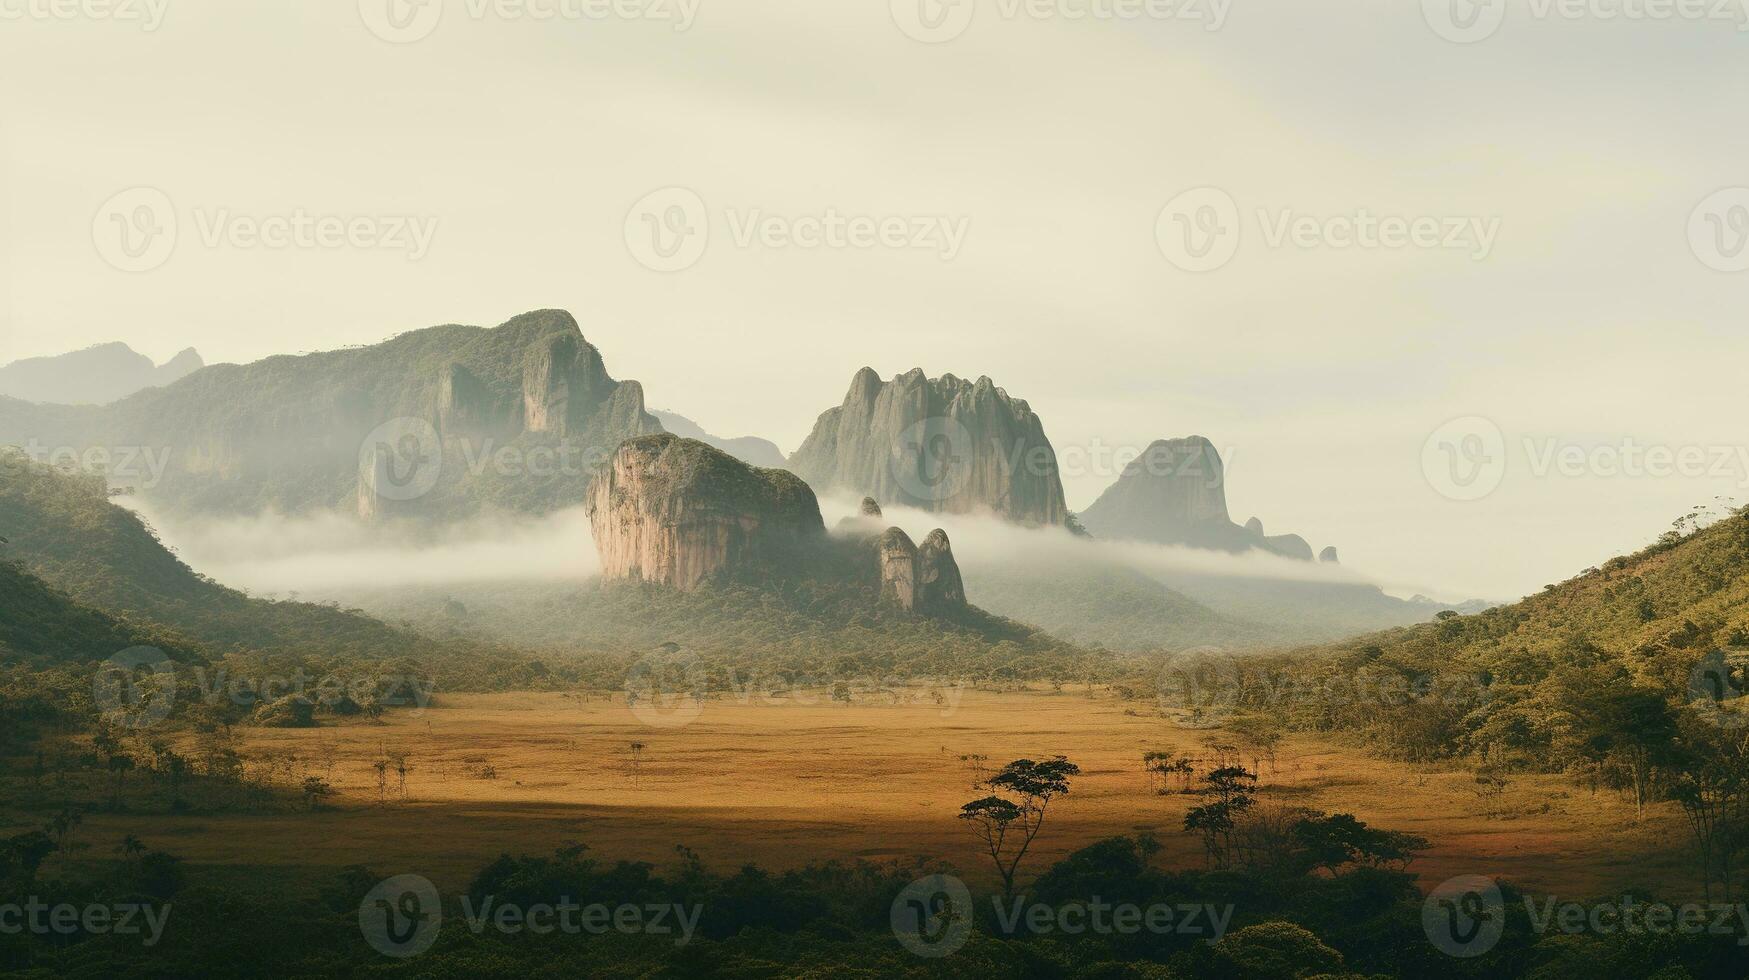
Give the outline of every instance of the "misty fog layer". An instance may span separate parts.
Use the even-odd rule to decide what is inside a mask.
[[[883,508],[882,526],[899,526],[918,542],[935,527],[948,532],[958,564],[967,571],[981,567],[1006,570],[1018,567],[1038,569],[1042,575],[1065,564],[1091,564],[1121,566],[1150,575],[1171,574],[1224,578],[1351,584],[1367,584],[1367,579],[1341,566],[1292,560],[1261,551],[1234,553],[1130,541],[1107,541],[1077,537],[1062,528],[1024,528],[993,517],[934,513],[897,506]],[[861,498],[829,497],[820,500],[828,528],[857,513]]]
[[[436,528],[400,528],[371,525],[349,515],[329,512],[291,517],[270,513],[247,519],[206,519],[184,523],[157,513],[136,498],[122,498],[118,502],[138,513],[157,529],[164,542],[194,569],[227,585],[265,595],[335,596],[340,590],[429,586],[473,582],[586,580],[598,574],[599,566],[586,515],[580,506],[539,518],[497,514]]]
[[[499,515],[417,531],[372,525],[346,514],[330,512],[292,517],[277,514],[183,522],[155,511],[135,497],[119,501],[145,518],[187,564],[222,583],[261,594],[301,593],[320,594],[348,587],[383,588],[475,582],[586,580],[599,575],[599,563],[587,517],[579,506],[541,518]],[[1343,567],[1290,560],[1262,552],[1238,554],[1134,542],[1114,542],[1077,538],[1058,528],[1022,528],[991,517],[938,514],[894,506],[886,509],[884,524],[902,527],[917,541],[937,526],[948,532],[958,561],[965,570],[1030,568],[1045,576],[1067,564],[1114,565],[1147,574],[1352,584],[1365,584],[1365,578]],[[820,501],[828,528],[857,512],[858,500],[828,496]]]

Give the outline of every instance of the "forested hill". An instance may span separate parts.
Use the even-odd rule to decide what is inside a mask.
[[[1349,690],[1379,691],[1376,682],[1465,681],[1462,697],[1421,696],[1404,703],[1370,698],[1293,697],[1247,692],[1246,698],[1267,697],[1301,726],[1326,730],[1344,728],[1367,734],[1392,752],[1413,757],[1464,756],[1541,767],[1562,767],[1584,760],[1586,744],[1621,728],[1610,711],[1638,695],[1653,694],[1672,710],[1724,696],[1740,709],[1742,692],[1721,682],[1696,688],[1697,669],[1722,657],[1739,685],[1743,658],[1733,648],[1749,647],[1749,515],[1736,513],[1700,530],[1672,531],[1641,552],[1612,560],[1522,601],[1469,616],[1446,613],[1436,622],[1358,638],[1277,658],[1267,669],[1299,675],[1300,691],[1326,691],[1343,682]]]
[[[1716,648],[1749,644],[1749,514],[1736,514],[1688,535],[1672,532],[1644,551],[1614,559],[1522,601],[1469,616],[1448,615],[1436,622],[1349,641],[1339,646],[1356,651],[1379,649],[1384,656],[1424,667],[1446,665],[1485,670],[1502,679],[1531,681],[1563,667],[1610,663],[1628,670],[1638,683],[1674,692],[1685,689],[1689,673],[1701,654]]]
[[[173,659],[188,659],[191,655],[186,642],[159,627],[137,625],[121,621],[72,600],[13,563],[4,560],[5,546],[0,544],[0,663],[21,659],[39,665],[86,664],[105,660],[133,646],[153,646],[167,652]]]
[[[112,503],[102,479],[69,474],[35,462],[14,451],[0,450],[0,537],[9,540],[0,553],[80,604],[133,621],[164,624],[219,652],[247,649],[276,652],[312,652],[355,657],[413,656],[429,650],[431,642],[361,614],[321,605],[258,600],[199,575],[167,550],[137,515]]]

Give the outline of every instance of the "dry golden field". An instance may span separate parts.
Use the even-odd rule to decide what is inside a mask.
[[[622,697],[531,694],[451,696],[420,712],[392,711],[379,724],[361,720],[306,730],[240,729],[247,753],[295,754],[298,767],[325,774],[338,792],[320,812],[162,816],[94,813],[86,818],[84,837],[98,842],[132,833],[211,872],[301,881],[353,863],[383,874],[417,872],[455,888],[500,852],[545,853],[567,841],[585,841],[600,858],[672,862],[675,845],[686,845],[721,872],[749,862],[776,869],[825,860],[942,858],[980,879],[986,870],[957,809],[978,794],[965,755],[984,754],[994,766],[1016,758],[1064,754],[1083,768],[1071,795],[1054,805],[1029,867],[1036,871],[1073,849],[1106,836],[1151,831],[1165,843],[1164,864],[1192,866],[1203,860],[1199,842],[1179,829],[1194,796],[1155,793],[1140,763],[1144,749],[1196,750],[1211,733],[1125,711],[1133,702],[1077,692],[965,693],[960,703],[832,704],[829,698],[706,702],[697,720],[676,728],[646,724],[632,714]],[[1385,763],[1350,749],[1297,740],[1283,745],[1273,774],[1265,764],[1265,800],[1353,813],[1370,824],[1425,835],[1435,846],[1413,866],[1426,888],[1456,873],[1498,874],[1538,891],[1580,896],[1627,885],[1689,889],[1686,826],[1666,804],[1635,826],[1631,805],[1608,792],[1593,795],[1560,778],[1518,778],[1507,791],[1508,819],[1483,819],[1467,771]],[[405,793],[391,768],[383,803],[373,762],[385,753],[406,755]]]

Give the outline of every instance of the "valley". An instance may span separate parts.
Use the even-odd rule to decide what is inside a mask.
[[[247,881],[259,875],[309,891],[348,865],[362,864],[383,875],[415,871],[456,890],[499,853],[544,854],[577,840],[603,857],[673,864],[675,845],[686,845],[719,872],[751,863],[773,870],[826,862],[946,860],[968,879],[989,884],[990,868],[956,812],[977,793],[967,754],[997,760],[1063,754],[1080,765],[1084,775],[1051,816],[1033,860],[1042,868],[1102,838],[1146,832],[1160,838],[1159,867],[1197,869],[1205,863],[1200,842],[1181,827],[1196,795],[1159,793],[1140,763],[1146,749],[1201,754],[1220,731],[1182,727],[1179,711],[1162,718],[1153,704],[1071,684],[1065,690],[951,691],[945,707],[914,687],[835,704],[828,690],[710,697],[696,721],[675,727],[652,726],[631,714],[623,692],[440,695],[431,707],[308,729],[239,729],[239,749],[248,756],[292,760],[297,772],[323,773],[336,791],[315,813],[288,802],[278,812],[163,815],[144,797],[132,805],[143,812],[91,813],[83,832],[96,840],[132,834],[182,855],[196,880]],[[1514,778],[1500,820],[1479,817],[1472,774],[1461,766],[1420,766],[1384,761],[1354,746],[1296,736],[1281,744],[1275,766],[1264,763],[1260,798],[1267,804],[1352,812],[1367,823],[1426,836],[1433,844],[1412,866],[1424,889],[1458,874],[1501,876],[1531,891],[1590,896],[1628,887],[1679,896],[1694,888],[1684,857],[1661,845],[1688,832],[1672,805],[1657,806],[1636,825],[1631,803],[1612,791],[1589,793],[1556,775]],[[373,763],[386,755],[406,757],[409,774],[380,795]],[[13,805],[0,812],[9,827],[33,826],[45,814]]]

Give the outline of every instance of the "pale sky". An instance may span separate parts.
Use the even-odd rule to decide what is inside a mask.
[[[1492,37],[1458,44],[1435,31],[1440,0],[1199,0],[1146,6],[1138,0],[964,0],[954,9],[923,0],[618,0],[643,16],[589,19],[584,0],[452,0],[389,20],[391,0],[0,0],[0,77],[11,95],[0,123],[0,362],[118,340],[161,360],[190,345],[215,362],[359,344],[438,322],[495,324],[529,308],[570,308],[617,376],[643,382],[651,405],[681,411],[720,435],[761,434],[792,451],[861,366],[990,377],[1037,410],[1060,453],[1201,433],[1227,454],[1231,512],[1341,549],[1344,562],[1398,589],[1509,598],[1648,542],[1690,505],[1718,494],[1749,500],[1743,375],[1749,272],[1730,272],[1749,232],[1749,198],[1714,193],[1749,184],[1749,35],[1737,20],[1602,18],[1582,3],[1572,18],[1511,2]],[[1331,248],[1343,231],[1272,244],[1276,221],[1364,212],[1489,230],[1486,247]],[[1426,473],[1423,444],[1451,418],[1488,418],[1505,440],[1502,484],[1479,501],[1451,500]],[[1218,187],[1237,207],[1238,251],[1214,271],[1186,272],[1155,235],[1163,206],[1201,187]],[[953,247],[806,247],[737,234],[750,216],[779,216],[796,235],[829,213],[963,235]],[[709,245],[682,271],[651,270],[636,205],[667,187],[703,204]],[[113,215],[167,201],[178,229],[166,255],[117,253]],[[356,240],[263,247],[249,232],[300,213],[362,228]],[[1689,451],[1688,475],[1610,475],[1609,460],[1628,441]],[[1117,473],[1083,466],[1066,479],[1071,507],[1085,508]],[[1568,471],[1535,468],[1548,447],[1606,448]],[[920,10],[960,34],[940,44],[914,40]],[[1063,16],[1120,9],[1141,17]]]

